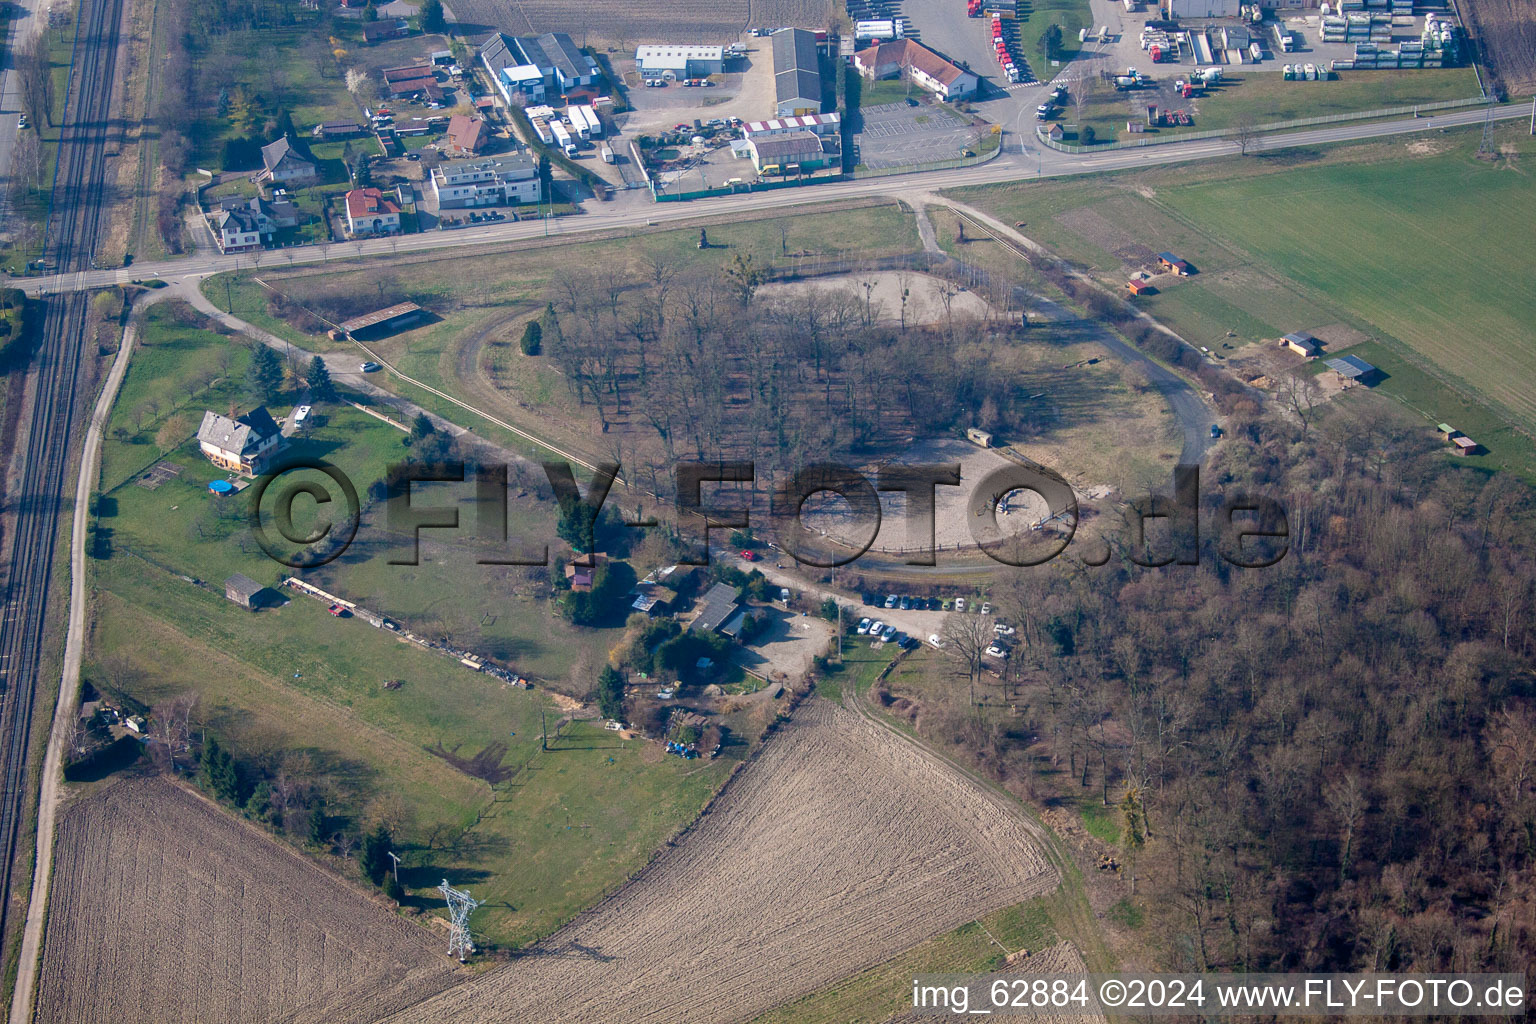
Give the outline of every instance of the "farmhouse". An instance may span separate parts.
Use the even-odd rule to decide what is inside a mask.
[[[1345,355],[1337,358],[1325,360],[1325,365],[1339,374],[1345,380],[1368,385],[1374,381],[1379,373],[1378,369],[1358,357],[1351,355]]]
[[[1282,336],[1281,345],[1300,355],[1311,358],[1319,354],[1320,350],[1320,343],[1312,336],[1304,332],[1294,332]]]
[[[540,200],[540,186],[535,162],[525,154],[508,154],[493,159],[456,161],[441,164],[432,170],[431,187],[440,209],[462,208],[513,203],[534,203]]]
[[[260,473],[282,444],[281,432],[265,407],[258,407],[242,417],[232,418],[206,410],[197,434],[201,451],[209,461],[223,469],[248,474]]]
[[[1180,276],[1189,276],[1191,272],[1189,264],[1172,253],[1167,251],[1157,254],[1157,265],[1162,272],[1174,273]]]
[[[636,65],[643,79],[672,81],[680,79],[701,78],[723,72],[724,50],[723,46],[659,44],[639,46],[636,51]]]
[[[301,155],[295,148],[290,137],[286,135],[261,148],[263,169],[259,176],[261,181],[283,182],[312,179],[317,176],[317,169],[315,164]]]
[[[819,113],[822,109],[824,96],[820,67],[819,50],[814,33],[803,29],[785,28],[772,34],[775,81],[776,113],[780,116],[794,116]]]
[[[962,98],[975,92],[979,83],[977,76],[958,67],[912,39],[904,38],[870,47],[853,55],[853,62],[860,75],[869,80],[896,78],[906,74],[914,83],[946,100]]]
[[[345,198],[346,221],[348,234],[354,236],[382,235],[397,232],[401,229],[400,206],[375,186],[347,191]]]
[[[485,140],[485,122],[479,118],[456,114],[450,118],[444,146],[445,151],[454,156],[478,156]]]
[[[268,201],[258,197],[246,198],[230,198],[222,201],[215,218],[221,250],[227,253],[244,251],[256,248],[273,237],[279,229],[295,227],[299,222],[299,212],[293,203],[284,198]]]
[[[688,628],[706,633],[717,632],[738,612],[739,596],[736,588],[724,583],[716,583],[703,596],[699,613]]]
[[[800,131],[782,135],[750,138],[747,143],[754,166],[759,174],[787,174],[814,170],[824,165],[827,161],[821,138],[811,132]]]

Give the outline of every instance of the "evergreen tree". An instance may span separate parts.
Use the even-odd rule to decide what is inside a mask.
[[[327,366],[322,358],[317,355],[311,361],[306,378],[311,397],[315,401],[336,402],[339,397]]]
[[[371,2],[365,6],[363,14],[363,21],[368,22],[376,22],[379,18],[376,6]]]
[[[240,786],[238,768],[232,755],[221,747],[215,737],[210,737],[204,747],[199,768],[199,783],[217,798],[232,802],[238,802]]]
[[[526,322],[520,342],[521,351],[526,355],[533,356],[540,354],[542,341],[542,329],[540,324],[537,320]]]
[[[420,442],[434,433],[435,429],[429,417],[424,413],[419,413],[412,422],[409,437],[412,443]]]
[[[247,386],[251,399],[265,403],[273,401],[280,393],[283,376],[282,366],[275,352],[265,345],[258,345],[254,347],[247,374]]]
[[[323,804],[317,802],[310,812],[307,825],[307,833],[309,842],[317,846],[322,845],[326,839],[328,819]]]
[[[384,825],[380,824],[375,830],[364,838],[359,863],[362,874],[376,886],[382,884],[389,866],[389,859],[387,855],[391,848],[392,842],[390,833]]]
[[[624,685],[622,676],[612,665],[604,667],[598,678],[598,701],[601,712],[606,718],[620,721],[624,720]]]
[[[424,0],[419,9],[420,23],[422,31],[439,33],[446,31],[446,23],[441,0]]]
[[[548,302],[539,320],[541,348],[545,343],[558,347],[561,337],[559,319],[552,302]]]
[[[405,894],[403,886],[392,874],[386,878],[384,885],[384,890],[387,897],[398,904],[403,901]]]

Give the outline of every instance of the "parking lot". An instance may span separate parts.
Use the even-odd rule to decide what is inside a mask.
[[[958,158],[962,150],[976,144],[981,132],[963,118],[939,106],[925,103],[915,107],[900,103],[862,108],[860,112],[861,128],[855,135],[856,162],[873,170],[934,162]]]

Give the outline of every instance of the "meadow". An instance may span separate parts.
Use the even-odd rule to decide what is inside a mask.
[[[1236,346],[1337,323],[1354,327],[1403,363],[1432,378],[1451,406],[1470,401],[1524,432],[1536,430],[1536,349],[1529,344],[1529,325],[1536,317],[1536,298],[1522,282],[1536,255],[1536,214],[1524,200],[1535,142],[1520,125],[1497,130],[1498,159],[1478,158],[1480,128],[1323,150],[1298,149],[1252,158],[1071,181],[1033,183],[961,190],[955,195],[1011,222],[1025,221],[1024,232],[1118,289],[1148,254],[1170,249],[1194,265],[1197,274],[1184,280],[1159,279],[1160,292],[1135,301],[1197,346]],[[1440,415],[1431,395],[1417,394],[1432,427]],[[1489,447],[1493,454],[1518,460],[1518,453]]]

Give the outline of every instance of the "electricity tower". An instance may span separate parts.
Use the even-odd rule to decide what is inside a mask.
[[[1490,99],[1486,112],[1482,137],[1477,155],[1481,157],[1495,157],[1497,149],[1494,132],[1495,124],[1493,116],[1494,106]]]
[[[474,948],[468,924],[468,916],[483,903],[474,899],[466,892],[452,888],[445,878],[439,888],[448,906],[450,917],[450,932],[449,955],[456,955],[461,963],[465,962],[468,956],[474,952]]]

